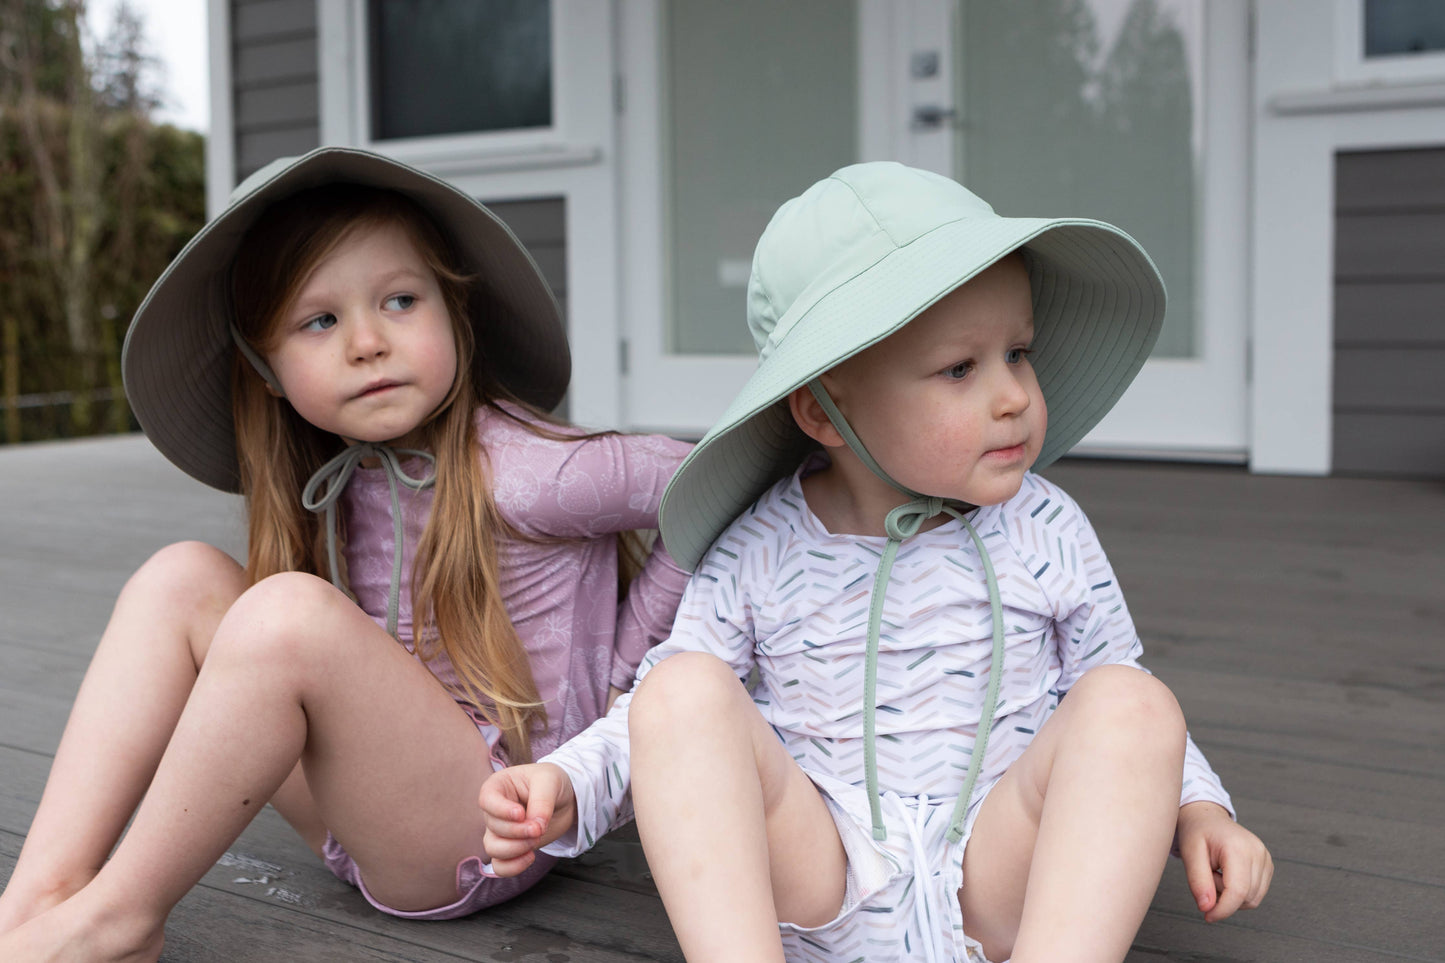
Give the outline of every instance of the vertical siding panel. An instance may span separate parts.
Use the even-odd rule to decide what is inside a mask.
[[[320,144],[316,0],[233,0],[231,7],[235,162],[238,182],[276,157],[304,153]]]
[[[1333,466],[1335,471],[1445,477],[1445,296],[1445,148],[1337,153],[1336,158]]]

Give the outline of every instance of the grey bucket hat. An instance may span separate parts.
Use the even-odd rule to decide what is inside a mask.
[[[793,422],[785,398],[840,362],[891,335],[951,291],[1012,251],[1023,249],[1032,287],[1036,333],[1030,356],[1049,410],[1049,429],[1034,469],[1045,467],[1073,447],[1117,402],[1148,356],[1158,336],[1167,300],[1161,277],[1143,248],[1120,229],[1092,219],[1001,218],[986,202],[946,177],[886,161],[846,166],[780,207],[756,246],[747,298],[747,319],[760,355],[757,369],[724,414],[684,461],[665,491],[660,510],[660,531],[671,554],[685,569],[693,570],[717,536],[773,482],[794,470],[813,444]]]
[[[268,206],[298,192],[326,184],[348,183],[395,191],[414,201],[435,221],[498,311],[488,313],[506,323],[477,326],[477,346],[505,387],[526,402],[548,410],[561,400],[570,378],[570,356],[559,306],[533,259],[503,222],[469,195],[430,174],[368,151],[325,146],[298,158],[280,158],[251,175],[235,189],[226,208],[197,233],[154,284],[131,322],[122,353],[122,372],[128,400],[148,438],[173,463],[207,485],[232,493],[241,489],[229,391],[234,344],[231,337],[230,269],[242,237]]]

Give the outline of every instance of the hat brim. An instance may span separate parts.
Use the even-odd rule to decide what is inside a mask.
[[[729,408],[680,466],[664,493],[660,509],[660,531],[670,553],[681,566],[692,571],[722,530],[776,480],[793,471],[813,444],[794,424],[784,399],[794,390],[853,355],[891,335],[951,291],[1014,250],[1025,248],[1034,302],[1035,338],[1030,356],[1051,418],[1035,470],[1050,464],[1080,441],[1118,401],[1151,352],[1161,327],[1166,299],[1161,277],[1145,251],[1127,233],[1092,219],[991,218],[983,225],[976,219],[950,222],[891,252],[808,307],[755,371]]]
[[[229,281],[231,265],[242,237],[269,205],[300,191],[327,184],[348,183],[394,191],[411,199],[434,219],[498,310],[476,319],[478,351],[504,386],[524,401],[548,410],[561,401],[570,378],[570,357],[560,307],[533,259],[506,225],[472,197],[440,179],[377,154],[327,146],[293,160],[275,161],[240,185],[230,205],[196,234],[151,288],[128,328],[122,354],[122,373],[128,400],[150,442],[178,467],[209,486],[233,493],[240,490],[230,386],[234,347],[230,334]]]

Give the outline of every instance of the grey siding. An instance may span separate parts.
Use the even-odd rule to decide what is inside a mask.
[[[563,198],[556,197],[494,202],[486,202],[488,207],[506,223],[535,259],[545,279],[559,301],[564,319],[567,315],[565,220],[565,202]]]
[[[1338,153],[1336,159],[1333,445],[1333,468],[1340,472],[1445,477],[1445,148]]]
[[[235,159],[238,181],[277,157],[304,153],[320,144],[316,0],[231,0],[232,83]]]

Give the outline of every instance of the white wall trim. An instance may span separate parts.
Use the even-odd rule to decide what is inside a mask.
[[[356,8],[350,0],[317,0],[318,86],[319,137],[321,146],[355,146],[360,143],[354,129],[356,109],[352,99],[354,65],[351,57],[354,44],[353,14]]]
[[[209,71],[210,127],[206,139],[205,155],[206,173],[206,208],[208,221],[225,208],[236,177],[233,95],[234,83],[232,71],[230,13],[232,0],[207,0]]]
[[[1277,115],[1335,113],[1445,106],[1445,83],[1399,85],[1341,88],[1313,91],[1284,92],[1273,95],[1267,103],[1268,110]]]

